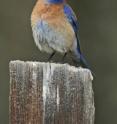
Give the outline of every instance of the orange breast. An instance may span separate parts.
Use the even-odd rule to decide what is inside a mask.
[[[64,46],[69,49],[73,44],[75,36],[74,31],[71,25],[68,21],[66,17],[65,16],[63,8],[63,4],[56,5],[44,4],[42,0],[38,1],[33,10],[31,18],[32,27],[36,25],[39,20],[41,20],[47,22],[48,26],[51,27],[52,30],[54,30],[54,32],[52,32],[58,34],[58,37],[63,37],[61,38],[65,39],[63,42],[66,42],[63,44],[67,44]],[[59,41],[60,42],[62,42],[63,41]]]
[[[60,18],[64,17],[63,4],[56,4],[58,5],[53,4],[49,5],[51,4],[46,4],[41,0],[37,1],[37,2],[33,10],[31,17],[31,21],[32,25],[35,25],[36,23],[39,19],[46,20],[49,22],[55,19],[58,19],[60,16]]]

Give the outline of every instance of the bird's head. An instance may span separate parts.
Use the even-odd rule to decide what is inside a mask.
[[[49,3],[56,4],[60,4],[65,2],[67,0],[45,0]]]

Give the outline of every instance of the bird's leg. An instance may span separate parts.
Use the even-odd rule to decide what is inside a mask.
[[[51,61],[52,57],[54,56],[56,52],[55,51],[49,56],[48,61]]]
[[[67,54],[67,51],[63,56],[61,61],[64,62],[64,60]]]

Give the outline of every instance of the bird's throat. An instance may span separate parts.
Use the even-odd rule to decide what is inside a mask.
[[[47,3],[52,4],[61,4],[65,2],[65,0],[45,0]]]

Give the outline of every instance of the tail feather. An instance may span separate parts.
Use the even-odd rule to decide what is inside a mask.
[[[95,75],[95,73],[94,73],[89,65],[86,60],[84,56],[81,54],[80,57],[80,63],[81,63],[83,67],[88,68],[91,72],[94,77]]]
[[[76,62],[80,63],[78,62],[80,62],[81,65],[86,68],[90,69],[90,67],[88,63],[83,55],[79,49],[80,48],[76,48],[75,50],[74,48],[74,53]]]
[[[80,61],[83,67],[90,69],[90,67],[84,56],[81,54],[80,55]]]
[[[74,52],[78,61],[78,58],[80,60],[80,64],[85,68],[88,68],[94,76],[96,75],[92,72],[91,68],[85,58],[81,51],[79,37],[78,39],[78,34],[76,33],[77,44],[77,48],[73,50],[75,51]]]
[[[78,39],[78,34],[76,32],[77,44],[77,48],[76,52],[77,56],[79,55],[80,56],[79,60],[80,58],[80,63],[81,63],[83,67],[90,69],[89,65],[86,60],[81,51],[79,37]]]

